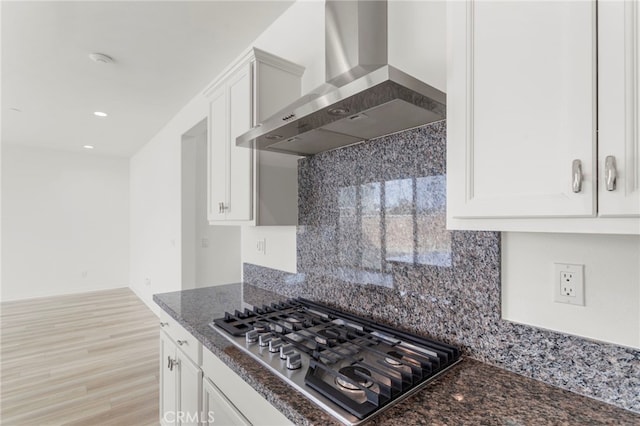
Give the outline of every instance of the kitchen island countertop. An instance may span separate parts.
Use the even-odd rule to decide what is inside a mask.
[[[464,360],[419,392],[385,411],[366,424],[373,425],[524,425],[569,424],[582,425],[603,424],[640,425],[640,415],[468,358]],[[215,318],[224,316],[225,311],[233,311],[245,306],[259,306],[282,300],[283,296],[246,284],[230,284],[154,295],[153,300],[250,385],[296,425],[317,425],[338,424],[330,416],[233,345],[207,325]]]

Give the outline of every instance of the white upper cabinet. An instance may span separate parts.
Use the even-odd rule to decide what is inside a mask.
[[[598,7],[612,9],[606,25],[596,9],[596,3],[587,1],[527,2],[462,1],[448,3],[447,133],[448,227],[454,229],[567,232],[640,233],[638,214],[638,136],[630,131],[638,126],[637,97],[637,71],[628,64],[631,59],[637,61],[637,43],[624,42],[638,36],[632,27],[637,20],[636,5],[604,1]],[[606,155],[615,155],[618,166],[617,189],[604,195],[604,164]],[[612,56],[605,66],[602,55]],[[629,19],[632,8],[636,19]]]
[[[300,97],[300,79],[304,69],[295,64],[254,48],[231,65],[205,92],[209,102],[208,163],[208,217],[210,224],[253,225],[297,225],[297,158],[291,155],[257,152],[252,149],[236,146],[236,138],[266,118]]]
[[[595,8],[588,2],[478,2],[457,2],[453,5],[452,62],[448,92],[449,177],[451,184],[464,189],[464,193],[455,195],[456,217],[513,217],[592,216],[595,212],[595,167],[592,156],[595,152],[596,80]],[[583,174],[581,191],[573,193],[571,172],[573,160],[580,160]]]
[[[255,64],[249,63],[239,69],[231,78],[227,85],[228,95],[229,131],[230,140],[228,147],[228,166],[227,197],[224,203],[224,210],[226,210],[227,220],[247,221],[253,219],[253,178],[254,168],[252,162],[254,153],[252,149],[234,146],[236,137],[247,131],[255,124],[252,109],[252,69]]]
[[[599,47],[599,85],[598,89],[599,109],[599,137],[598,166],[601,176],[598,187],[599,193],[599,214],[604,217],[627,216],[640,216],[640,145],[639,141],[640,123],[640,79],[639,74],[640,58],[640,6],[637,1],[603,1],[598,3]]]
[[[227,118],[227,89],[224,85],[211,95],[209,103],[208,158],[208,217],[209,221],[214,221],[225,220],[226,216],[222,203],[226,201],[227,187],[227,149],[229,148]]]

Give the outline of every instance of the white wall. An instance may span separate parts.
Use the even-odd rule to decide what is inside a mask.
[[[2,282],[1,297],[3,301],[90,291],[127,286],[129,255],[128,244],[129,186],[128,159],[96,156],[91,153],[76,153],[38,148],[4,145],[2,160]]]
[[[263,226],[259,227],[242,227],[242,262],[250,263],[291,273],[297,273],[297,267],[296,232],[296,227],[292,226]],[[258,246],[258,241],[261,245],[259,250]]]
[[[640,347],[640,236],[518,233],[502,233],[502,286],[503,318],[513,321],[627,346]],[[553,262],[585,265],[585,307],[552,302],[555,283]]]
[[[182,260],[181,264],[182,274],[181,289],[188,289],[237,282],[241,280],[240,245],[241,247],[240,229],[236,226],[210,226],[207,217],[207,121],[203,120],[182,136],[181,172],[182,226]]]
[[[181,253],[182,259],[181,263],[182,289],[191,289],[196,288],[196,236],[197,232],[196,213],[196,163],[197,147],[196,138],[187,134],[182,136],[181,159],[181,201],[182,205],[181,212],[181,219],[182,223],[181,232]],[[204,121],[205,125],[203,130],[206,135],[206,121]],[[195,128],[201,127],[200,122]]]
[[[239,226],[210,226],[207,217],[207,147],[206,132],[193,139],[196,149],[195,164],[195,208],[192,222],[195,226],[195,287],[204,287],[235,282],[239,282],[241,278],[240,269],[241,235]]]
[[[302,78],[302,92],[307,93],[325,82],[324,39],[324,1],[312,0],[300,0],[293,5],[256,39],[252,45],[268,52],[282,57],[305,67],[305,71]]]
[[[181,290],[181,226],[181,145],[182,135],[207,116],[207,101],[200,94],[191,101],[148,143],[130,159],[130,280],[130,286],[147,305],[157,312],[157,305],[152,302],[152,294]]]

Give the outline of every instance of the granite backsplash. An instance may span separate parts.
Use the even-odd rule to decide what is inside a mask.
[[[466,356],[640,413],[640,351],[501,320],[500,293],[500,234],[495,232],[446,231],[445,227],[446,189],[445,175],[446,143],[446,122],[438,122],[429,125],[353,146],[312,156],[299,162],[299,223],[297,239],[298,273],[293,274],[244,263],[244,281],[289,297],[305,297],[403,329],[461,346]]]

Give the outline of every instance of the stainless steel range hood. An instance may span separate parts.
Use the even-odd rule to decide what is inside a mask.
[[[326,83],[236,139],[236,145],[297,155],[311,155],[440,120],[445,118],[445,93],[387,64],[387,1],[351,1],[327,0],[325,7],[325,29]]]

